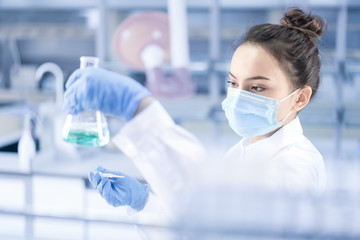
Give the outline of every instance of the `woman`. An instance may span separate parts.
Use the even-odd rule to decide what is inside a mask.
[[[325,23],[320,17],[306,14],[299,9],[291,9],[284,15],[280,25],[272,24],[263,24],[252,27],[247,33],[233,55],[229,75],[229,87],[227,97],[222,104],[226,116],[232,129],[244,138],[226,153],[225,161],[235,168],[236,176],[248,183],[268,187],[310,192],[318,194],[324,192],[326,179],[322,156],[304,135],[297,115],[309,102],[316,92],[319,85],[320,63],[316,40],[324,33]],[[189,181],[206,162],[206,153],[199,141],[187,131],[176,125],[158,101],[156,101],[146,89],[131,79],[102,69],[82,69],[72,74],[67,83],[67,90],[65,94],[65,109],[70,113],[75,114],[85,109],[100,110],[105,113],[125,118],[128,122],[122,130],[113,138],[113,143],[134,161],[156,195],[169,204],[177,198],[177,193],[188,187]],[[91,172],[89,177],[94,186],[105,199],[113,206],[128,205],[137,210],[142,210],[148,201],[149,193],[148,187],[121,173],[110,173],[126,176],[122,178],[102,177],[101,172],[111,172],[98,167],[95,172]],[[229,168],[222,168],[225,174]]]

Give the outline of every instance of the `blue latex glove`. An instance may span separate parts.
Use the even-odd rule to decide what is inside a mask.
[[[89,172],[89,179],[94,187],[107,202],[111,205],[115,207],[128,205],[133,209],[138,211],[142,210],[147,202],[149,195],[149,189],[147,185],[142,184],[137,180],[119,172],[115,172],[109,171],[101,167],[97,167],[95,172]],[[116,175],[125,176],[122,178],[101,176],[101,173],[110,173]]]
[[[136,111],[141,100],[145,97],[152,94],[138,82],[126,76],[122,75],[100,68],[85,68],[76,70],[69,78],[66,84],[66,91],[64,97],[64,110],[73,115],[86,110],[99,110],[106,114],[110,114],[115,116],[122,117],[127,121],[131,119]]]

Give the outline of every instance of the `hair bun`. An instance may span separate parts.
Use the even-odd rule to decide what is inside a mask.
[[[325,31],[326,27],[326,23],[324,19],[318,16],[304,13],[301,9],[295,8],[291,8],[286,12],[284,16],[281,20],[281,25],[282,25],[299,30],[306,34],[310,39],[315,40],[320,37],[322,36]]]

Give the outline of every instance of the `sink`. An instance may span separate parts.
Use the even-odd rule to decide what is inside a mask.
[[[0,96],[0,152],[17,153],[18,143],[22,134],[24,113],[30,108],[23,102],[19,101],[4,101]],[[36,138],[35,142],[37,151],[39,147],[39,142]]]
[[[13,142],[15,143],[11,143],[7,145],[0,147],[0,152],[17,152],[18,142]]]
[[[13,142],[6,144],[8,145],[4,145],[0,147],[0,152],[13,152],[17,153],[18,152],[17,148],[18,150],[18,145],[19,141],[15,141],[17,142]],[[39,140],[37,139],[35,139],[35,144],[37,153],[39,150],[39,145],[40,147]]]
[[[0,107],[7,107],[15,105],[17,102],[0,102]]]
[[[6,136],[1,136],[0,141],[0,152],[8,152],[17,153],[18,144],[20,139],[21,133],[21,131],[17,131],[10,134],[4,135]],[[39,151],[39,141],[36,137],[35,141],[36,151]]]

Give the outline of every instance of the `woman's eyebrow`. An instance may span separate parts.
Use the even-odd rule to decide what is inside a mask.
[[[246,80],[270,80],[269,78],[259,75],[257,76],[251,77],[249,78],[244,79]],[[229,75],[236,80],[237,80],[237,79],[234,74],[233,75],[230,71],[229,74]]]
[[[271,80],[269,78],[262,76],[256,76],[248,78],[245,80]]]
[[[230,71],[229,74],[232,78],[237,79],[234,74],[233,75]]]

